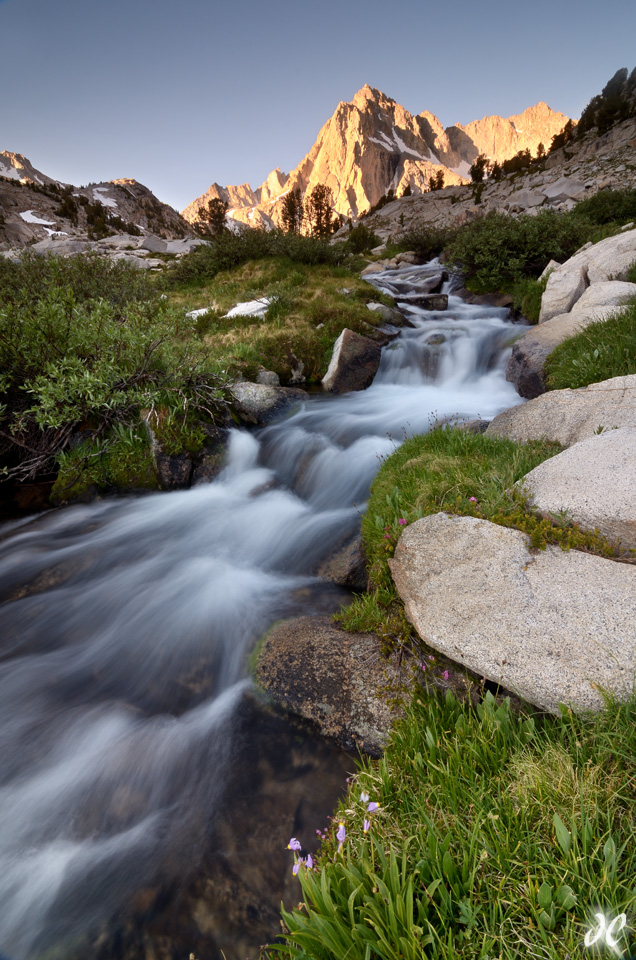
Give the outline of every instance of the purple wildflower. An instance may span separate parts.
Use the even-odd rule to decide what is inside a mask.
[[[449,679],[449,674],[448,670],[445,670],[442,675],[444,680],[448,681]]]
[[[364,819],[363,823],[363,827],[364,833],[368,832],[371,826],[371,821],[366,819]]]
[[[376,811],[380,808],[380,804],[376,802],[372,802],[368,804],[367,808],[367,812],[372,813]]]
[[[301,850],[302,846],[298,840],[294,837],[290,839],[287,848],[293,851],[297,851]]]
[[[469,499],[471,503],[472,502],[477,503],[477,498],[473,496],[472,495]]]
[[[340,821],[338,830],[336,834],[336,838],[341,845],[343,843],[346,837],[346,832],[344,823]]]
[[[407,520],[403,518],[399,518],[401,519],[398,519],[398,523],[400,526],[404,526],[407,525]]]
[[[386,539],[390,539],[390,535],[388,534],[384,534],[384,538]]]
[[[308,855],[305,862],[308,869],[313,869],[314,863],[313,859],[310,853]]]
[[[418,663],[419,668],[423,671],[426,671],[427,668],[425,664],[421,662]]]
[[[365,791],[362,791],[360,795],[360,801],[364,803],[368,802],[369,798],[369,794]]]
[[[300,865],[300,861],[296,861],[298,862],[295,862],[293,867],[292,869],[293,875],[297,875],[299,871]]]

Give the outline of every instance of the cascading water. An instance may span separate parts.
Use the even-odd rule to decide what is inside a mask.
[[[310,771],[302,789],[314,795],[303,815],[311,827],[333,807],[348,761],[326,745],[299,747],[299,732],[285,733],[281,719],[264,719],[250,701],[245,661],[259,636],[279,617],[335,609],[345,595],[312,575],[343,535],[354,531],[378,463],[408,435],[427,431],[433,421],[490,417],[521,400],[504,377],[507,346],[515,334],[502,309],[469,306],[450,293],[448,312],[428,312],[408,302],[439,264],[377,274],[372,283],[396,296],[413,325],[384,349],[380,368],[369,390],[337,397],[312,396],[293,415],[254,434],[233,430],[225,469],[214,483],[186,491],[72,507],[0,529],[0,758],[0,954],[27,960],[51,950],[51,956],[86,955],[86,938],[125,927],[125,918],[134,910],[141,945],[126,956],[145,956],[152,922],[169,913],[176,942],[223,948],[228,960],[257,945],[276,909],[284,883],[277,874],[290,865],[277,858],[254,867],[253,854],[260,813],[275,794],[261,772],[250,780],[246,769],[269,764],[275,777],[291,781],[303,765]],[[227,930],[208,886],[199,900],[211,902],[205,919],[193,908],[187,932],[179,931],[175,905],[204,863],[230,857],[235,850],[232,869],[261,870],[273,892],[271,913],[242,920],[246,930]],[[287,785],[290,809],[274,812],[269,840],[281,850],[300,818],[300,797]],[[329,790],[319,793],[325,766],[335,772]],[[280,737],[285,759],[263,738]],[[249,811],[232,830],[242,807]]]

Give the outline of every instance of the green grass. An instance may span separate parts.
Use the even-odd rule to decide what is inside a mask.
[[[560,344],[548,357],[544,366],[547,389],[578,388],[615,377],[636,374],[636,301],[625,312],[607,320],[594,322],[579,333]]]
[[[325,264],[304,264],[282,257],[270,257],[243,264],[230,270],[221,271],[204,283],[186,284],[168,292],[168,304],[185,312],[207,306],[212,308],[207,315],[198,319],[196,329],[210,357],[231,375],[241,374],[249,379],[254,377],[261,366],[278,372],[283,384],[289,381],[299,359],[304,364],[303,374],[308,382],[320,380],[326,371],[334,343],[344,327],[371,338],[375,337],[374,328],[383,322],[378,314],[368,310],[366,303],[372,300],[393,305],[393,300],[375,290],[357,275],[359,264],[354,262],[354,267]],[[228,318],[224,316],[235,304],[265,297],[273,300],[264,319],[252,317]]]
[[[595,926],[593,914],[602,910],[610,919],[625,911],[631,923],[636,902],[636,850],[633,845],[636,771],[636,702],[609,703],[606,712],[594,717],[576,717],[564,709],[560,718],[513,715],[507,700],[499,706],[489,692],[477,708],[432,691],[421,690],[397,724],[382,760],[363,762],[322,842],[314,871],[302,864],[298,874],[300,907],[283,913],[287,943],[270,946],[264,955],[285,960],[415,960],[425,957],[449,960],[519,960],[534,957],[551,960],[601,955],[583,947],[584,934]],[[365,834],[363,791],[381,808],[369,816],[372,828]],[[340,849],[335,833],[341,821],[347,835]],[[626,928],[620,943],[621,952],[634,937]],[[298,837],[311,849],[312,838]]]

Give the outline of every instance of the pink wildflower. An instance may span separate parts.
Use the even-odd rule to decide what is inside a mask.
[[[398,519],[398,523],[400,526],[404,526],[407,525],[407,520],[403,518]]]

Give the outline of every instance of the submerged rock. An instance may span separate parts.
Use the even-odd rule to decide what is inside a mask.
[[[368,633],[352,634],[340,629],[326,616],[304,616],[275,626],[266,637],[255,668],[255,678],[269,693],[278,705],[317,724],[321,733],[349,749],[357,748],[374,755],[381,753],[393,720],[393,714],[380,692],[387,682],[387,675],[395,672],[395,665],[381,656],[378,636]]]
[[[389,563],[398,592],[405,603],[406,614],[426,643],[541,709],[556,713],[561,702],[578,711],[603,708],[600,686],[623,698],[631,694],[636,666],[636,567],[572,550],[566,553],[556,546],[530,554],[528,537],[520,531],[504,528],[484,520],[439,514],[422,519],[406,528]]]

